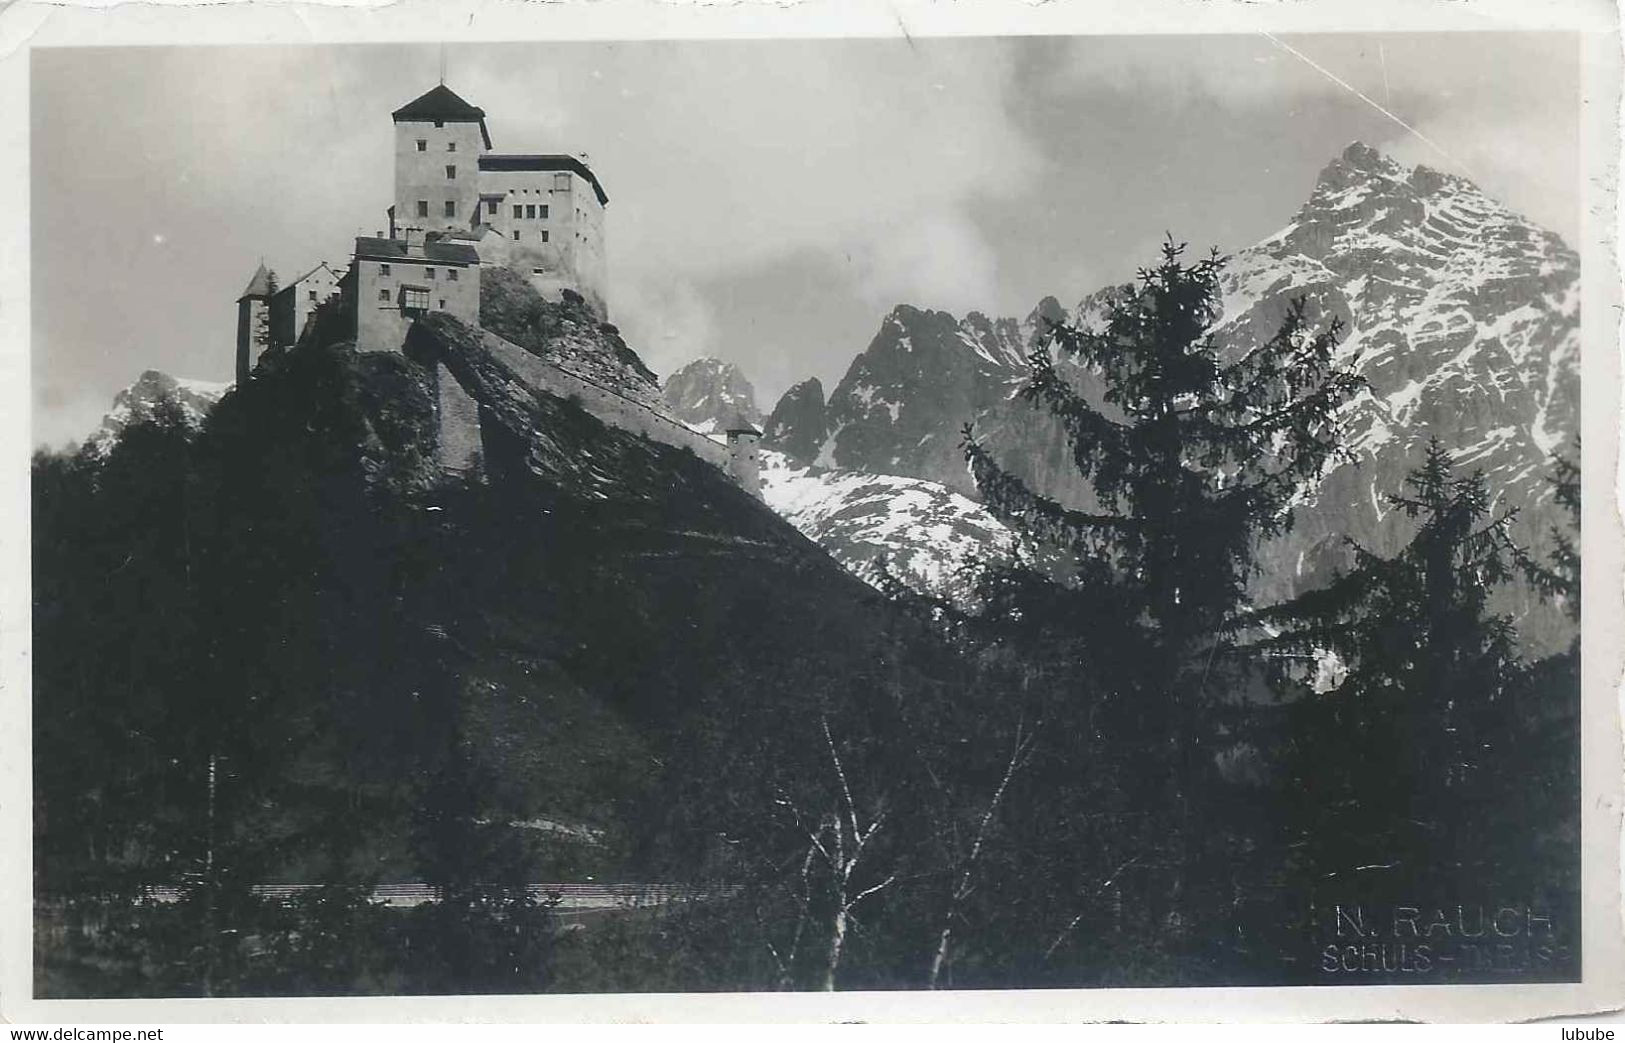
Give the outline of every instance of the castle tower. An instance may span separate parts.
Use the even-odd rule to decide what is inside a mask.
[[[261,262],[238,302],[236,366],[236,379],[239,386],[245,384],[262,354],[270,344],[270,300],[275,291],[275,275]]]
[[[479,158],[492,148],[483,110],[470,104],[441,84],[393,112],[395,128],[395,172],[394,215],[395,235],[403,235],[406,228],[429,230],[468,230],[480,219]]]
[[[761,498],[759,443],[762,433],[743,417],[737,415],[725,430],[728,450],[727,472],[734,481],[752,495]]]

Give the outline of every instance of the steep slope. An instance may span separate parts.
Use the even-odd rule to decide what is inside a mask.
[[[406,353],[357,353],[352,344],[305,342],[261,366],[253,381],[222,399],[197,437],[188,498],[151,484],[139,467],[106,485],[141,500],[143,513],[195,511],[184,532],[199,563],[176,600],[194,614],[171,632],[162,671],[122,647],[94,597],[75,601],[91,615],[56,642],[43,694],[80,684],[70,654],[90,631],[103,633],[100,669],[169,691],[252,693],[217,701],[219,714],[259,715],[234,738],[234,763],[254,762],[267,789],[301,796],[268,806],[253,841],[275,849],[253,868],[270,880],[319,879],[338,856],[390,881],[423,877],[415,840],[422,788],[464,758],[481,787],[470,813],[483,823],[514,823],[512,845],[535,852],[531,879],[634,878],[695,871],[677,846],[691,827],[667,818],[708,804],[673,805],[673,787],[733,786],[719,770],[699,780],[675,766],[695,741],[722,733],[747,705],[806,705],[823,685],[858,693],[885,648],[912,647],[890,605],[713,464],[684,450],[604,423],[573,399],[533,388],[485,348],[480,332],[439,313],[418,322]],[[479,403],[486,455],[479,473],[452,477],[436,469],[438,383],[451,371]],[[562,325],[534,346],[556,358],[562,340],[578,365],[636,370],[613,329]],[[91,578],[127,558],[145,530],[108,521],[52,561],[85,561]],[[364,785],[372,803],[332,848],[297,842],[302,832],[354,805],[322,786]],[[127,613],[141,598],[123,596],[103,613]],[[62,843],[67,874],[84,846]],[[566,824],[568,830],[536,834],[535,822]],[[190,733],[166,717],[178,744]]]
[[[1467,180],[1420,167],[1410,171],[1357,142],[1323,170],[1309,199],[1286,229],[1233,256],[1224,277],[1220,340],[1240,350],[1273,332],[1290,299],[1304,295],[1316,319],[1341,318],[1346,325],[1341,354],[1371,385],[1344,413],[1356,461],[1337,468],[1303,496],[1294,533],[1266,548],[1256,596],[1267,602],[1312,587],[1346,559],[1345,536],[1387,553],[1407,537],[1411,529],[1384,504],[1383,495],[1397,491],[1431,435],[1441,439],[1464,469],[1483,469],[1499,505],[1520,509],[1516,535],[1539,550],[1555,517],[1547,484],[1550,452],[1564,448],[1578,428],[1578,258],[1560,240],[1491,200]],[[934,480],[969,496],[976,493],[957,449],[959,430],[973,420],[1001,460],[1044,492],[1070,504],[1088,504],[1090,492],[1071,466],[1063,436],[1051,419],[1012,397],[1024,375],[1021,359],[1044,315],[1062,312],[1048,299],[1022,322],[896,308],[829,398],[828,434],[817,458],[821,465]],[[1525,618],[1525,636],[1537,647],[1561,641],[1566,626],[1526,595],[1508,607]],[[1066,316],[1083,326],[1097,322],[1116,286],[1085,296]],[[1093,375],[1073,371],[1085,387]]]
[[[668,377],[664,386],[664,401],[674,417],[705,433],[721,429],[718,425],[732,423],[737,416],[753,424],[760,425],[762,418],[753,387],[738,366],[713,358],[702,358],[689,363]]]
[[[192,426],[199,426],[212,407],[233,385],[229,382],[211,382],[173,377],[157,370],[146,370],[138,379],[115,396],[110,412],[105,415],[97,429],[87,437],[86,443],[98,452],[105,452],[118,438],[126,426],[133,422],[151,418],[159,403],[168,399],[179,406]]]

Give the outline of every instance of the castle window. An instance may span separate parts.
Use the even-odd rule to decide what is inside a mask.
[[[447,147],[448,152],[456,152],[456,141],[451,141],[453,142],[448,142]]]
[[[549,231],[544,229],[540,233],[541,242],[545,243],[549,242],[550,238]]]
[[[427,143],[425,139],[417,139],[416,143],[417,151],[422,152],[426,151]]]
[[[456,211],[456,205],[454,200],[446,200],[444,206],[444,213],[446,217],[455,217]]]
[[[497,202],[494,200],[488,200],[486,205],[487,207],[487,215],[495,215],[497,212]]]
[[[525,208],[526,212],[525,216],[528,218],[535,218],[536,214],[536,209],[534,205],[527,205]]]
[[[447,276],[448,281],[458,281],[459,277],[459,272],[455,269],[448,269]]]
[[[382,263],[379,266],[379,275],[386,277],[391,275],[391,265]]]
[[[518,230],[514,230],[512,234],[514,240],[517,241],[520,239],[520,233]]]
[[[428,202],[425,200],[417,200],[417,215],[420,217],[428,217]]]
[[[446,177],[448,180],[456,178],[456,165],[448,165],[445,167]]]
[[[427,310],[429,302],[428,290],[422,288],[404,287],[402,293],[402,310],[410,312]]]
[[[317,298],[317,292],[315,289],[307,290],[308,296],[308,300],[314,302]]]
[[[523,207],[520,205],[513,205],[513,218],[518,219],[523,217]]]
[[[436,269],[432,268],[426,268],[425,270],[426,278],[432,280],[436,278]]]
[[[438,129],[444,128],[444,121],[440,120],[434,121],[434,126]]]
[[[543,219],[547,219],[549,215],[549,206],[545,204],[538,207],[539,217]]]
[[[446,308],[446,300],[442,298],[443,299],[439,299],[439,308],[442,310]]]
[[[386,288],[381,288],[378,292],[378,299],[383,302],[386,302],[390,300],[390,291]]]

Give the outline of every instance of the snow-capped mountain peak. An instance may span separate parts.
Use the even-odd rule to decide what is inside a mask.
[[[1370,387],[1345,409],[1346,442],[1357,458],[1305,491],[1292,534],[1265,546],[1256,597],[1267,602],[1312,587],[1345,562],[1347,536],[1387,554],[1409,536],[1404,519],[1384,509],[1384,494],[1398,492],[1430,436],[1440,437],[1463,470],[1483,470],[1499,503],[1522,509],[1517,536],[1540,552],[1550,526],[1550,460],[1577,432],[1579,391],[1579,258],[1558,238],[1489,197],[1468,179],[1421,166],[1408,168],[1366,145],[1354,142],[1321,171],[1307,200],[1280,231],[1233,254],[1220,280],[1221,309],[1214,331],[1220,342],[1241,350],[1274,335],[1291,300],[1303,296],[1311,322],[1343,321],[1340,358],[1364,376]],[[1073,464],[1065,435],[1051,417],[1010,393],[1025,374],[1022,360],[1044,318],[1061,310],[1049,299],[1022,321],[921,311],[904,305],[893,310],[829,398],[817,465],[932,480],[970,497],[977,495],[959,448],[959,430],[971,421],[997,457],[1034,487],[1063,502],[1087,507],[1093,496]],[[1115,284],[1085,296],[1065,317],[1076,325],[1095,329],[1126,288]],[[1531,599],[1510,610],[1541,615]],[[1125,272],[1146,258],[1123,258]],[[1525,629],[1537,638],[1543,623]]]
[[[158,404],[167,399],[177,404],[190,424],[199,426],[212,407],[233,387],[232,382],[215,382],[175,377],[157,370],[146,370],[136,381],[117,393],[111,409],[103,418],[98,428],[87,437],[86,444],[97,452],[104,453],[111,449],[127,426],[153,417]]]

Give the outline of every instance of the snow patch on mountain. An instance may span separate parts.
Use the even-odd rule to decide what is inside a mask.
[[[161,371],[149,370],[115,396],[112,407],[95,430],[86,439],[86,445],[98,454],[104,454],[112,449],[125,429],[131,424],[152,419],[160,403],[168,399],[176,404],[189,424],[195,428],[200,426],[212,407],[234,386],[232,382],[216,382],[174,377]]]
[[[859,578],[877,585],[882,567],[914,590],[957,599],[968,593],[971,565],[1010,560],[1017,536],[979,504],[934,482],[904,477],[835,470],[798,463],[778,451],[762,451],[762,494],[767,504]]]

